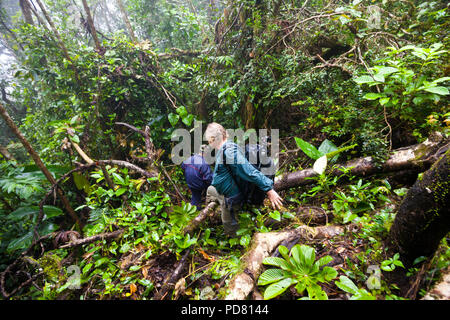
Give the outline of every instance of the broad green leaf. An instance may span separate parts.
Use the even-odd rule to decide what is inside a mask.
[[[99,259],[95,262],[95,266],[96,268],[108,262],[109,262],[110,259],[108,257],[104,257]]]
[[[385,78],[383,74],[380,74],[378,73],[373,75],[374,80],[378,81],[379,82],[384,82],[385,80]]]
[[[369,83],[373,83],[375,82],[373,78],[370,76],[368,75],[364,75],[354,79],[355,82],[359,84]]]
[[[324,155],[314,147],[314,146],[300,138],[296,137],[295,136],[295,140],[298,147],[306,154],[311,158],[315,160],[316,160],[322,156]]]
[[[264,299],[266,300],[271,299],[275,297],[280,295],[293,284],[296,282],[294,279],[288,278],[272,284],[267,287],[264,293]]]
[[[70,137],[70,140],[77,144],[80,143],[80,139],[79,139],[78,135],[73,135],[75,136]]]
[[[327,295],[321,288],[317,283],[312,283],[311,285],[306,287],[308,294],[309,298],[312,300],[328,300],[328,296]]]
[[[450,79],[450,77],[441,77],[443,78],[439,78],[433,81],[434,84],[441,83],[439,82],[449,81]]]
[[[31,206],[33,207],[22,207],[17,209],[11,213],[7,216],[7,219],[14,220],[19,220],[25,217],[26,216],[37,214],[39,213],[39,207],[35,206]]]
[[[263,261],[264,264],[269,265],[275,266],[281,268],[285,270],[291,270],[291,266],[290,265],[285,259],[277,257],[266,257]]]
[[[275,210],[275,211],[269,213],[269,216],[273,219],[279,221],[281,220],[281,215],[279,211]]]
[[[377,71],[378,74],[386,75],[394,73],[398,71],[398,69],[394,67],[375,67],[377,68],[373,68]]]
[[[304,281],[299,281],[295,287],[298,293],[300,294],[304,293],[303,292],[306,288],[307,283]]]
[[[283,245],[280,245],[278,248],[279,253],[281,254],[284,259],[289,260],[289,252],[288,248]]]
[[[315,252],[314,248],[311,247],[306,245],[295,245],[292,249],[291,251],[292,255],[296,261],[298,261],[300,265],[307,267],[312,267],[315,261]]]
[[[279,281],[289,276],[289,275],[290,274],[283,270],[279,269],[269,269],[265,271],[264,271],[260,276],[257,283],[259,285],[267,285],[277,281]]]
[[[368,93],[364,95],[363,98],[367,100],[375,100],[381,97],[383,97],[383,95],[378,93]]]
[[[182,122],[187,126],[191,126],[192,122],[194,118],[195,117],[191,114],[190,114],[188,115],[187,115],[183,117],[182,118]]]
[[[320,267],[329,263],[334,259],[330,256],[328,255],[326,256],[325,256],[316,261],[315,264],[319,267]]]
[[[119,196],[126,192],[128,190],[125,188],[119,188],[119,189],[115,191],[115,195],[118,196]]]
[[[321,273],[325,280],[325,281],[329,281],[335,278],[336,278],[337,274],[338,274],[336,270],[334,268],[326,266],[327,267],[324,267]]]
[[[125,182],[122,176],[118,174],[113,172],[112,175],[116,183],[123,184],[121,185],[125,184]]]
[[[83,190],[87,193],[89,193],[90,185],[89,181],[87,180],[85,176],[77,172],[74,172],[73,174],[73,178],[76,186],[78,190]]]
[[[175,126],[179,120],[180,116],[178,114],[170,113],[168,116],[169,121],[172,126]]]
[[[327,154],[334,151],[337,151],[338,149],[330,140],[326,139],[321,143],[321,144],[317,150],[323,154]]]
[[[386,104],[390,101],[390,98],[388,97],[383,97],[385,98],[381,98],[380,97],[379,102],[382,106]]]
[[[176,111],[182,118],[186,116],[188,113],[185,107],[183,106],[181,106],[177,108]]]
[[[33,240],[33,231],[31,231],[20,237],[15,239],[9,242],[7,249],[7,252],[12,252],[17,250],[24,249],[28,248],[31,244]]]
[[[364,289],[360,289],[357,293],[350,298],[350,300],[376,300],[376,297],[367,292],[368,291]]]
[[[449,90],[445,87],[439,86],[434,86],[436,87],[432,87],[424,88],[423,90],[428,92],[437,94],[442,95],[447,95],[449,94]]]
[[[39,206],[32,206],[28,207],[22,207],[14,211],[7,216],[8,219],[13,220],[19,220],[27,216],[40,214],[39,213]],[[46,218],[49,218],[62,215],[63,211],[60,209],[56,207],[48,205],[44,205],[43,207],[43,211],[46,216]]]
[[[358,288],[353,282],[353,281],[346,276],[340,276],[339,279],[339,281],[335,281],[336,286],[337,286],[342,290],[349,293],[353,294],[357,294],[358,292]]]

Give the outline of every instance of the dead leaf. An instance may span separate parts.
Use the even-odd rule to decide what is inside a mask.
[[[148,271],[149,267],[143,267],[141,270],[143,277],[146,279],[148,275]]]
[[[184,278],[180,278],[182,279],[178,280],[175,286],[174,292],[175,296],[174,299],[177,299],[178,296],[184,294],[186,287],[186,283]]]
[[[339,254],[345,251],[345,248],[344,247],[340,247],[335,251]]]
[[[131,295],[137,291],[137,287],[136,285],[132,283],[131,285],[130,283],[130,295]]]
[[[216,259],[212,256],[208,255],[205,251],[200,248],[197,249],[197,250],[203,257],[209,261],[214,262],[215,260]]]

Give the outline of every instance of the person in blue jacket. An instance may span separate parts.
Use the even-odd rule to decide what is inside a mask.
[[[202,193],[208,188],[212,181],[212,173],[211,169],[204,159],[203,154],[207,145],[201,145],[199,153],[193,155],[187,159],[180,165],[183,170],[187,185],[191,192],[192,193],[191,204],[197,207],[198,210],[200,210],[201,206]]]
[[[225,129],[219,123],[210,123],[207,128],[204,135],[210,146],[217,150],[215,167],[211,184],[207,189],[206,202],[208,203],[214,201],[219,203],[221,210],[221,216],[225,234],[230,236],[234,236],[238,228],[238,223],[235,214],[245,199],[245,195],[242,194],[241,190],[245,190],[245,184],[253,183],[266,193],[274,209],[280,209],[282,206],[282,199],[273,188],[273,181],[268,178],[253,166],[245,157],[242,151],[237,144],[227,140],[228,136]]]

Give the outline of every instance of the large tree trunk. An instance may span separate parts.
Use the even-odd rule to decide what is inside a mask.
[[[360,158],[353,160],[341,165],[336,169],[330,173],[331,177],[343,174],[339,169],[345,168],[347,169],[351,168],[350,174],[360,176],[366,176],[378,173],[393,172],[410,169],[422,172],[429,168],[432,163],[436,161],[434,155],[436,151],[448,142],[440,133],[436,133],[424,142],[410,147],[394,150],[391,156],[385,163],[377,167],[371,157]],[[289,173],[275,179],[274,189],[278,191],[302,185],[314,183],[314,180],[308,179],[318,174],[311,168],[303,170]]]
[[[391,253],[399,252],[402,261],[406,268],[411,267],[415,259],[420,256],[431,257],[435,252],[441,240],[450,230],[450,179],[449,175],[450,169],[450,150],[448,150],[435,164],[418,179],[408,192],[399,209],[389,233],[387,244]]]
[[[98,52],[101,52],[102,49],[97,35],[97,32],[94,25],[93,19],[91,14],[90,9],[86,1],[87,0],[82,0],[83,6],[85,10],[87,18],[88,26],[89,26],[89,30],[93,38],[96,48]]]
[[[34,25],[34,22],[33,22],[31,9],[28,0],[20,0],[19,3],[24,19],[27,24]]]
[[[123,18],[125,24],[131,39],[133,43],[137,43],[137,41],[132,27],[130,22],[128,18],[128,16],[123,4],[122,0],[116,0]]]

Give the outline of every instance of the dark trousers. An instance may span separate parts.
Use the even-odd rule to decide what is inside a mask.
[[[202,197],[203,190],[191,189],[190,188],[192,195],[191,201],[191,205],[192,205],[197,207],[197,210],[199,210],[201,209]]]

